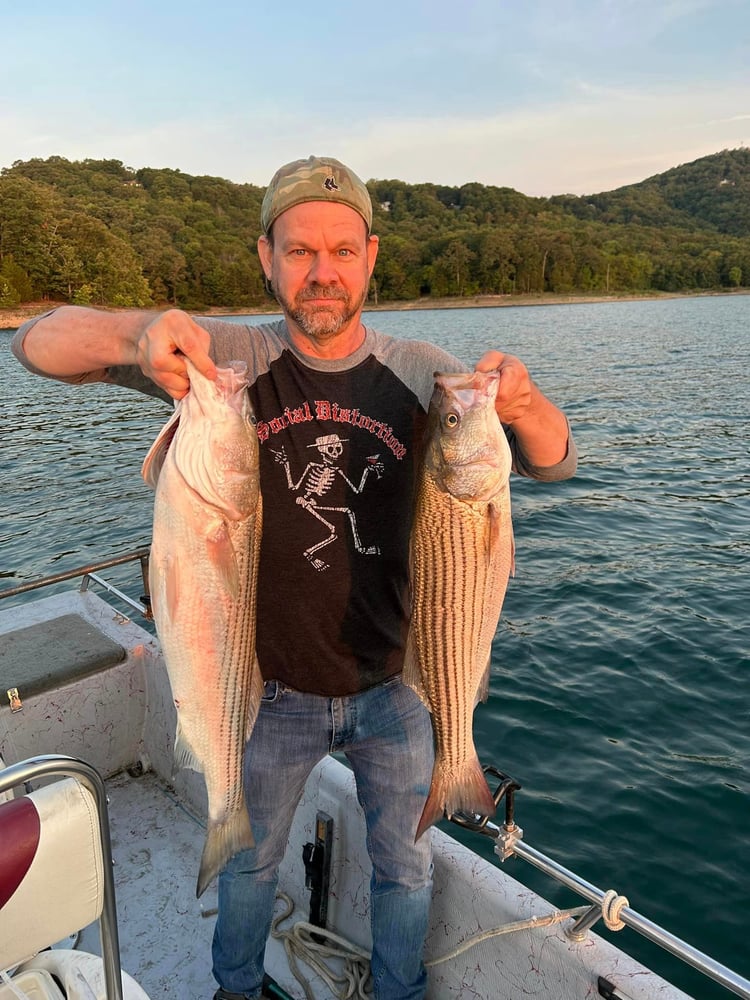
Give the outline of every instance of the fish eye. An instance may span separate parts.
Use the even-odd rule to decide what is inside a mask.
[[[445,417],[445,425],[450,429],[454,428],[459,424],[459,419],[458,415],[454,412],[449,412]]]

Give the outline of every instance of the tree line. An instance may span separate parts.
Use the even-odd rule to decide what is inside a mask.
[[[512,189],[471,183],[456,187],[375,179],[368,182],[374,208],[373,228],[382,243],[370,290],[371,301],[384,302],[430,297],[559,293],[636,293],[736,288],[750,284],[750,149],[725,150],[616,191],[589,196],[528,197]],[[0,308],[40,299],[126,308],[168,304],[196,310],[213,307],[257,307],[269,302],[256,249],[263,188],[208,176],[191,176],[174,169],[131,169],[118,160],[69,161],[62,157],[16,162],[0,171]]]

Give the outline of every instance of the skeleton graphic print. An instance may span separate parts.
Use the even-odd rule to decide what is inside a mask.
[[[304,554],[316,570],[322,571],[331,567],[315,554],[338,539],[339,533],[334,519],[329,520],[326,515],[343,514],[348,518],[355,547],[360,554],[377,555],[381,552],[377,545],[363,546],[357,527],[356,515],[350,506],[331,506],[326,504],[326,498],[333,486],[337,476],[341,476],[353,494],[361,495],[369,475],[375,474],[379,479],[385,468],[378,455],[368,456],[358,485],[351,481],[339,463],[347,439],[341,439],[337,433],[317,437],[313,445],[307,446],[316,448],[319,454],[319,460],[310,460],[296,483],[293,479],[289,460],[283,445],[279,451],[272,451],[275,460],[284,467],[288,489],[297,494],[296,503],[321,522],[327,532],[321,540],[304,550]]]

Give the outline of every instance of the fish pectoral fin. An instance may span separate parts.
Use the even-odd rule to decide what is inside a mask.
[[[178,719],[176,733],[174,754],[177,765],[181,768],[188,768],[197,772],[202,773],[204,769],[202,764],[198,759],[184,734]]]
[[[489,518],[489,526],[487,556],[489,560],[498,545],[501,541],[501,536],[503,525],[503,511],[502,506],[494,502],[490,502],[487,507],[487,511]]]
[[[167,621],[172,622],[176,621],[178,612],[179,598],[179,574],[176,570],[172,557],[167,557],[163,574],[163,594],[165,605],[163,611],[162,620],[166,623]]]
[[[240,588],[240,577],[238,563],[232,537],[225,521],[219,521],[206,533],[206,549],[209,560],[220,578],[223,585],[233,600],[239,598]]]

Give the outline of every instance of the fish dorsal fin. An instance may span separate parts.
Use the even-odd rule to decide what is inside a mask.
[[[410,626],[406,636],[404,663],[402,670],[402,682],[414,691],[431,713],[432,710],[428,695],[423,683],[419,663],[419,656],[414,628]],[[413,531],[409,541],[409,562],[413,573],[414,561],[414,539]],[[411,577],[409,583],[410,595],[410,603],[413,607],[414,598],[413,583]]]
[[[179,426],[181,407],[178,402],[171,417],[162,428],[145,457],[142,466],[141,473],[144,480],[149,487],[155,490],[167,453]]]

